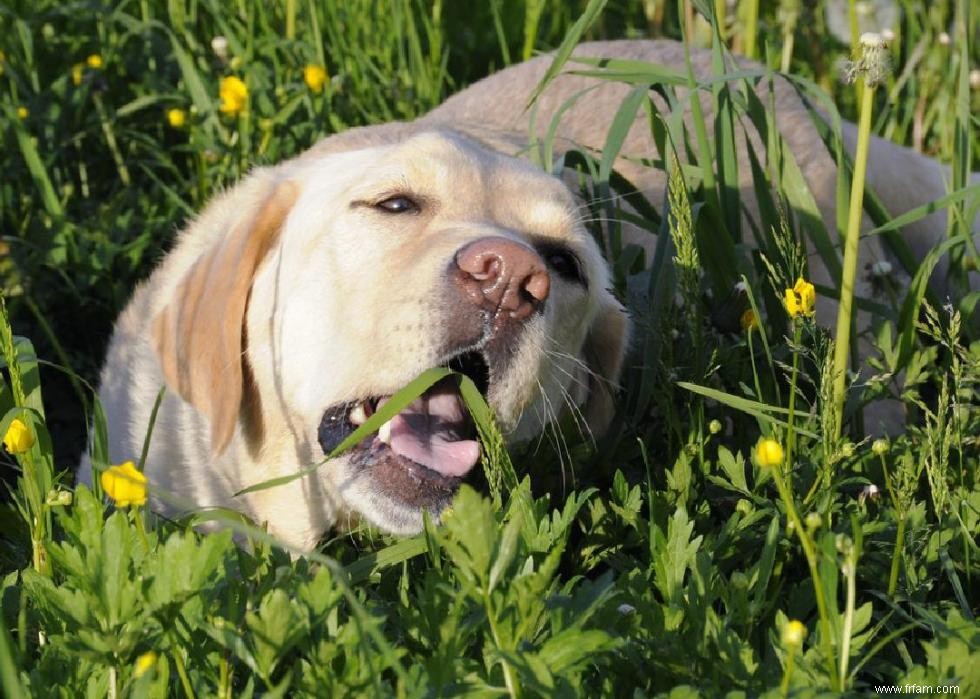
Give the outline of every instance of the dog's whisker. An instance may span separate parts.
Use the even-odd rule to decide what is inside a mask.
[[[545,350],[550,354],[569,360],[577,365],[590,377],[602,383],[609,385],[611,387],[615,385],[607,379],[596,372],[582,359],[560,349]],[[556,347],[560,347],[557,342],[549,338],[549,339]]]
[[[586,438],[584,430],[588,432],[588,438],[595,445],[595,439],[580,407],[566,388],[562,387],[560,388],[563,399],[567,405],[581,437]],[[585,388],[585,385],[576,377],[558,364],[554,364],[553,367],[566,376],[574,383]]]
[[[583,389],[588,392],[588,384],[584,382],[574,374],[563,367],[558,363],[556,362],[551,365],[563,374],[569,378],[570,382]],[[569,356],[550,350],[544,350],[549,357],[565,358]]]
[[[563,493],[566,488],[566,456],[570,469],[571,461],[571,453],[563,433],[559,428],[558,420],[558,416],[540,380],[535,379],[542,399],[546,417],[550,411],[552,417],[546,424],[545,429],[550,431],[554,439],[553,444],[558,457],[561,470]]]

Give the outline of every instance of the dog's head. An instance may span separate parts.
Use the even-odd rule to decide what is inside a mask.
[[[531,439],[565,411],[573,411],[594,434],[604,430],[612,414],[611,392],[621,368],[628,332],[628,318],[609,291],[608,273],[600,252],[580,221],[572,194],[558,179],[451,132],[427,132],[390,144],[300,159],[279,169],[231,228],[193,266],[154,323],[154,337],[168,384],[210,419],[213,450],[221,453],[237,435],[258,455],[283,453],[268,446],[290,442],[295,454],[285,472],[323,457],[396,390],[429,367],[450,366],[470,376],[484,393],[510,441]],[[473,426],[453,381],[442,381],[385,425],[379,434],[321,468],[330,490],[343,505],[396,534],[419,531],[423,509],[438,514],[480,458]]]

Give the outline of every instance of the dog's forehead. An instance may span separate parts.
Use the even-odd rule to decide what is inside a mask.
[[[403,171],[410,187],[422,188],[440,199],[457,214],[463,213],[496,221],[508,227],[523,228],[545,234],[574,228],[577,220],[575,200],[563,182],[522,159],[501,153],[471,138],[453,132],[439,131],[419,134],[393,148],[390,154],[391,163]]]
[[[372,202],[396,195],[414,197],[432,205],[436,227],[473,223],[496,225],[520,233],[589,244],[590,238],[581,223],[575,198],[563,182],[522,159],[501,153],[477,140],[449,130],[422,132],[396,142],[337,152],[315,159],[302,160],[289,176],[303,183],[299,209],[315,213],[334,202]]]

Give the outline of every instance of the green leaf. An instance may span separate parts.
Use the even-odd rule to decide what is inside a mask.
[[[304,608],[291,600],[289,595],[282,589],[274,589],[264,596],[257,612],[246,612],[245,622],[250,633],[247,639],[254,650],[254,655],[259,672],[267,682],[281,659],[290,651],[308,631],[309,621]]]
[[[523,519],[521,509],[515,509],[508,522],[498,543],[493,564],[490,570],[487,587],[487,592],[492,592],[502,577],[509,569],[518,552]]]
[[[414,537],[401,540],[384,548],[365,555],[345,567],[351,584],[356,584],[368,579],[378,572],[384,569],[411,559],[426,553],[427,549],[426,539],[422,534]]]
[[[596,656],[609,652],[618,646],[618,642],[605,631],[595,630],[581,630],[575,628],[562,631],[544,643],[538,655],[553,674],[569,673],[586,665],[597,662]]]

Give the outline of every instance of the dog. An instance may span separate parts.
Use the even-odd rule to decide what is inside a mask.
[[[449,366],[474,378],[510,443],[533,439],[564,412],[572,412],[594,436],[603,432],[614,412],[613,394],[629,345],[630,319],[610,290],[610,274],[598,245],[585,228],[576,187],[526,162],[532,113],[524,108],[553,59],[545,55],[502,71],[468,88],[418,120],[358,128],[329,137],[302,154],[278,165],[255,168],[244,180],[212,201],[185,229],[157,269],[139,286],[116,324],[99,387],[108,422],[110,461],[130,460],[141,452],[159,387],[166,385],[144,467],[150,484],[198,507],[221,506],[241,511],[296,551],[310,550],[327,530],[351,517],[363,518],[385,531],[406,536],[420,531],[425,510],[437,518],[481,456],[469,417],[453,379],[440,381],[371,437],[306,478],[236,496],[246,486],[293,473],[318,462],[400,388],[428,367]],[[628,86],[563,73],[542,93],[535,111],[539,134],[572,96],[591,90],[562,116],[557,148],[600,148]],[[775,93],[778,126],[795,155],[828,225],[834,228],[836,170],[796,92],[782,84]],[[942,171],[932,161],[883,141],[874,142],[869,179],[895,215],[944,194]],[[665,175],[632,160],[656,151],[641,116],[624,143],[617,169],[653,202],[663,197]],[[576,55],[634,59],[683,68],[683,46],[669,40],[583,43]],[[944,229],[935,216],[906,231],[914,252],[924,255]],[[695,72],[710,75],[710,54],[693,51]],[[93,468],[86,457],[79,479],[90,483]],[[830,283],[829,274],[818,267],[814,281]],[[865,251],[864,261],[884,255],[877,247]],[[751,178],[744,172],[741,187],[751,192]]]

